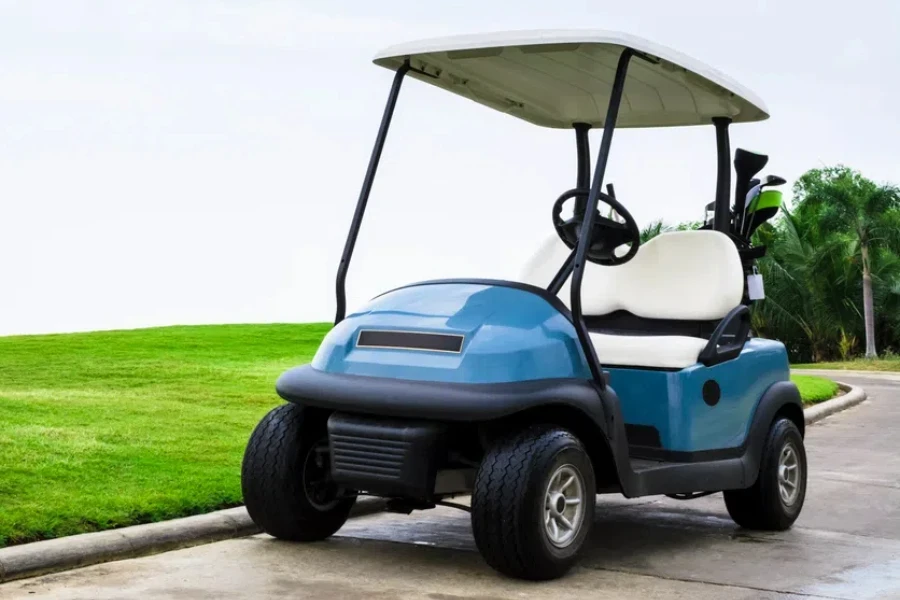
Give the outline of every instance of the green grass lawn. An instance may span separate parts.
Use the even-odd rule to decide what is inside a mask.
[[[66,335],[0,337],[0,546],[192,514],[241,503],[239,472],[244,445],[255,423],[280,400],[274,392],[274,381],[285,368],[309,361],[330,324],[179,327]]]
[[[834,381],[821,377],[809,375],[802,375],[792,374],[790,379],[798,386],[804,405],[810,405],[815,404],[829,399],[835,396],[839,390],[839,386]]]
[[[900,372],[900,357],[895,356],[890,358],[870,359],[861,358],[848,361],[815,363],[805,364],[791,365],[791,369],[818,369],[841,370],[877,371],[888,372]]]
[[[329,324],[301,325],[249,325],[182,327],[59,335],[0,337],[0,546],[199,513],[241,503],[239,467],[245,444],[253,427],[271,407],[280,403],[274,392],[274,381],[284,369],[310,360]],[[822,378],[796,376],[802,392],[808,399],[830,398],[837,386]]]

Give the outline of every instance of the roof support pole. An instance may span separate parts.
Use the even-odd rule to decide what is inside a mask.
[[[588,134],[591,127],[589,123],[576,123],[573,125],[576,135],[577,173],[576,188],[581,188],[586,189],[590,187],[590,159],[589,138]],[[576,197],[575,214],[580,215],[584,214],[587,201],[587,197]]]
[[[336,280],[336,307],[335,326],[345,318],[346,306],[345,282],[348,269],[379,162],[400,90],[405,75],[410,69],[410,65],[407,60],[396,72],[386,105],[359,196],[338,269]]]
[[[588,189],[590,185],[590,161],[589,138],[588,134],[591,127],[589,123],[577,123],[573,125],[576,135],[577,171],[575,188]],[[562,286],[571,273],[577,249],[573,249],[548,286],[547,291],[554,296],[559,292]],[[576,197],[574,215],[584,216],[587,201],[587,197]]]
[[[580,233],[573,268],[571,288],[571,308],[574,325],[594,381],[601,389],[605,388],[602,370],[593,347],[583,315],[581,301],[581,290],[586,260],[586,252],[590,245],[599,196],[602,187],[613,135],[624,89],[627,71],[630,60],[635,54],[633,50],[625,48],[619,58],[604,124],[600,146],[585,214]]]
[[[726,117],[714,117],[712,120],[715,127],[717,147],[717,179],[713,229],[729,234],[731,230],[730,190],[731,184],[731,156],[729,134],[729,126],[733,119]]]

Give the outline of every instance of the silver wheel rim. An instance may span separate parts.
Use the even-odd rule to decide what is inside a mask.
[[[559,466],[550,478],[546,491],[544,506],[544,525],[547,538],[555,547],[564,548],[571,544],[578,534],[582,526],[585,512],[584,482],[579,470],[570,464]]]
[[[780,454],[778,466],[778,483],[781,499],[785,506],[792,506],[797,500],[800,494],[801,468],[797,451],[792,442],[787,442],[783,447]]]

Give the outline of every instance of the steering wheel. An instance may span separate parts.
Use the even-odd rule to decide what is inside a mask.
[[[616,266],[629,261],[635,256],[640,245],[640,231],[632,215],[613,196],[600,192],[597,199],[608,205],[625,220],[624,224],[600,215],[599,209],[594,217],[593,228],[590,245],[587,249],[586,256],[589,261],[606,266]],[[570,219],[564,221],[561,216],[563,206],[568,199],[579,197],[587,198],[590,191],[584,188],[574,188],[563,193],[555,202],[552,213],[554,227],[562,241],[571,249],[576,248],[585,216],[575,215]],[[615,251],[618,247],[631,243],[629,250],[621,256],[616,255]]]

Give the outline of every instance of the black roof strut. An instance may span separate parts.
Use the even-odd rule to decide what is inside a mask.
[[[631,59],[635,52],[625,47],[619,58],[604,124],[600,146],[589,195],[573,264],[570,303],[574,325],[594,381],[602,389],[606,386],[602,373],[602,368],[596,355],[583,315],[581,301],[581,290],[587,251],[590,245],[599,194],[602,187],[613,135],[623,94],[627,71]]]
[[[411,67],[408,59],[396,71],[373,149],[343,251],[336,278],[336,307],[335,326],[344,319],[346,311],[346,302],[345,281],[350,262],[380,159],[388,131],[404,77]]]

